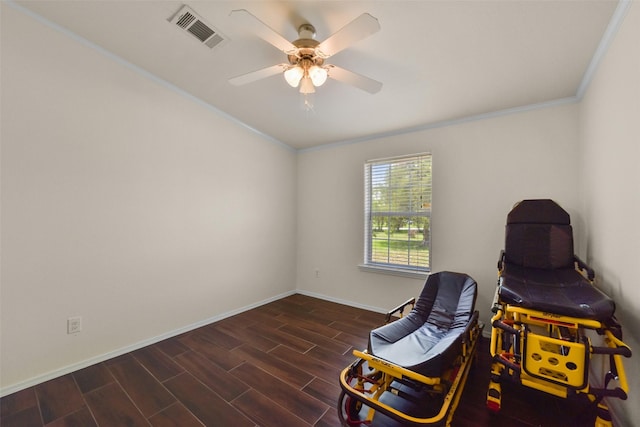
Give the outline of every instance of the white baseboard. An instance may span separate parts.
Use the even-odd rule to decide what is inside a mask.
[[[317,293],[299,289],[295,291],[296,293],[320,299],[340,304],[362,309],[375,312],[382,313],[387,313],[388,309],[370,306],[358,303],[352,301],[344,300]]]
[[[482,332],[482,337],[490,339],[491,337],[491,326],[485,324],[485,326]]]
[[[299,289],[296,292],[296,293],[341,304],[370,311],[386,314],[390,310],[377,307],[362,304],[347,300],[340,299],[317,293]],[[490,325],[485,325],[485,328],[483,329],[482,336],[486,338],[491,338],[491,329]]]
[[[156,343],[161,341],[193,330],[244,312],[297,293],[295,289],[255,303],[208,318],[197,322],[127,346],[60,368],[41,375],[36,376],[0,389],[0,397],[2,397],[45,382],[93,365]]]

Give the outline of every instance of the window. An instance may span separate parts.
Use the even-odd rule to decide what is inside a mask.
[[[431,207],[432,167],[431,154],[419,154],[412,156],[368,161],[365,165],[365,267],[395,271],[430,272],[430,225]]]

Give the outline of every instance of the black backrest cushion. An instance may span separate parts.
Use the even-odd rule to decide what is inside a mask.
[[[572,267],[574,256],[572,229],[570,225],[539,224],[514,224],[506,226],[505,252],[506,262],[529,268],[551,269]]]
[[[530,200],[523,200],[517,203],[508,214],[507,219],[507,224],[527,223],[528,224],[557,224],[570,225],[570,217],[568,213],[555,202],[549,199],[532,199]]]
[[[574,258],[573,236],[569,214],[552,200],[544,199],[537,200],[524,200],[516,205],[508,215],[505,236],[505,252],[506,262],[528,268],[552,269],[572,267]]]

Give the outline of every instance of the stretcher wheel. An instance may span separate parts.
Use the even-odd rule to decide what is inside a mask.
[[[363,406],[363,403],[349,396],[343,391],[342,391],[338,400],[338,412],[340,420],[342,425],[351,426],[361,425],[361,422],[359,414]]]
[[[492,412],[496,413],[500,411],[501,407],[501,385],[494,381],[490,381],[489,388],[487,394],[486,407]]]
[[[361,409],[363,405],[362,402],[359,401],[351,397],[347,397],[346,399],[345,406],[346,411],[349,418],[357,418]]]

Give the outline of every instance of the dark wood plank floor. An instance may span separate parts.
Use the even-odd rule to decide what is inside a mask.
[[[336,403],[339,394],[338,373],[354,360],[351,350],[366,348],[368,332],[383,322],[383,315],[297,294],[238,315],[10,395],[0,399],[0,423],[1,427],[128,426],[267,426],[339,426]],[[485,408],[485,396],[489,373],[488,344],[482,341],[475,368],[471,374],[454,419],[453,426],[548,426],[593,426],[588,410],[568,405],[565,401],[516,387],[503,398],[503,409],[499,415],[489,414]]]

